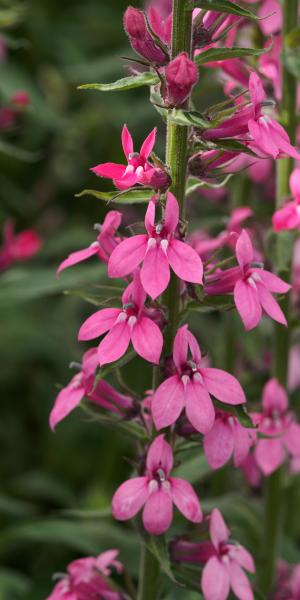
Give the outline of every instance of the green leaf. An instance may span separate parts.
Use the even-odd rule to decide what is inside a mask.
[[[123,356],[118,360],[110,364],[103,368],[100,368],[95,379],[95,385],[100,381],[105,378],[112,372],[116,369],[118,369],[124,366],[130,362],[134,357],[135,359],[136,354],[134,350],[128,350],[124,356]]]
[[[223,403],[219,403],[216,399],[214,402],[218,408],[237,417],[241,425],[246,428],[252,429],[256,429],[256,427],[253,423],[251,418],[247,411],[246,406],[242,404],[237,406],[229,405]]]
[[[296,27],[290,31],[289,32],[285,37],[285,47],[290,48],[295,48],[299,46],[300,44],[300,27]]]
[[[233,47],[231,48],[212,48],[205,51],[201,53],[194,58],[194,62],[199,66],[205,65],[206,63],[223,60],[235,58],[241,58],[249,56],[260,56],[266,53],[271,48],[263,49],[246,48],[238,47]]]
[[[228,0],[193,0],[191,7],[194,8],[200,8],[228,14],[233,14],[245,18],[258,19],[258,17],[251,11],[241,7],[235,3]]]
[[[168,120],[183,126],[194,126],[199,127],[203,129],[207,129],[211,126],[211,122],[206,119],[199,112],[195,111],[187,111],[179,109],[173,109],[168,111]]]
[[[213,311],[217,310],[222,311],[226,311],[231,310],[234,306],[234,301],[233,296],[227,295],[219,295],[217,296],[205,296],[203,300],[199,302],[195,300],[189,303],[186,308],[186,312],[193,311],[204,313]]]
[[[147,544],[146,544],[151,553],[156,557],[159,563],[161,569],[174,583],[178,583],[177,582],[173,573],[171,569],[170,559],[166,541],[164,536],[155,537],[151,535]]]
[[[0,569],[0,596],[1,600],[14,600],[25,597],[29,597],[30,590],[32,586],[31,580],[23,574],[11,569],[4,567]]]
[[[296,79],[300,80],[300,56],[299,47],[295,48],[287,48],[283,53],[282,51],[281,57],[283,64],[286,68]]]
[[[131,76],[123,78],[114,82],[106,84],[96,83],[85,84],[78,86],[78,89],[91,90],[95,90],[104,92],[117,91],[125,91],[137,88],[144,86],[150,86],[155,85],[159,83],[159,78],[156,74],[149,72],[145,72],[138,75]]]
[[[97,422],[105,425],[110,426],[115,430],[117,426],[121,431],[127,434],[132,438],[135,438],[144,442],[147,440],[147,434],[145,428],[141,426],[137,423],[133,421],[128,421],[110,413],[111,414],[105,414],[96,408],[91,408],[90,401],[87,405],[83,403],[80,405],[85,414],[89,417],[91,421]]]
[[[86,189],[75,195],[75,197],[81,197],[86,195],[90,195],[107,202],[112,202],[122,204],[129,204],[144,203],[149,202],[154,193],[154,191],[147,188],[140,187],[127,190],[123,192],[118,192],[117,190],[109,192],[104,192],[97,190],[90,189]]]
[[[205,456],[201,451],[200,442],[195,452],[197,453],[193,452],[188,458],[183,454],[182,464],[174,470],[174,476],[180,478],[188,480],[191,484],[195,484],[202,480],[206,475],[211,474],[211,469],[209,466]]]

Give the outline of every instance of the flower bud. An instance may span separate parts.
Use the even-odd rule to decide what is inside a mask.
[[[157,46],[148,30],[145,16],[143,12],[139,10],[129,6],[125,12],[124,17],[124,28],[129,38],[133,50],[149,61],[158,65],[162,65],[166,64],[168,57],[159,46]]]
[[[194,62],[188,57],[187,53],[183,52],[168,64],[165,70],[166,78],[166,98],[168,103],[173,106],[179,106],[183,104],[190,94],[194,85],[195,85],[198,80],[198,69]]]
[[[143,184],[148,186],[156,190],[165,191],[170,186],[171,182],[171,178],[168,173],[164,170],[158,167],[145,171],[143,179]]]

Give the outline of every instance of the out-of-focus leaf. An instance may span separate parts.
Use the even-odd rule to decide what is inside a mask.
[[[211,48],[198,54],[194,59],[194,62],[199,66],[212,62],[236,58],[244,58],[250,56],[256,57],[266,53],[270,49],[257,49],[251,48],[233,47],[231,48]]]
[[[205,455],[201,451],[200,443],[199,446],[198,451],[194,452],[192,456],[188,457],[183,453],[182,456],[182,464],[174,470],[174,476],[188,480],[190,483],[194,484],[202,480],[206,475],[211,474],[211,469],[208,464]]]
[[[25,472],[23,475],[13,481],[13,490],[27,498],[35,498],[49,500],[56,502],[63,505],[69,505],[74,503],[74,497],[67,485],[49,474],[50,473],[36,472]]]
[[[99,369],[95,379],[95,385],[100,381],[105,378],[112,372],[116,369],[122,368],[124,366],[130,362],[136,355],[135,351],[133,350],[128,350],[124,356],[123,356],[118,360],[105,366],[105,367]]]
[[[228,14],[233,14],[241,17],[255,19],[259,18],[251,11],[241,7],[235,3],[228,0],[194,0],[191,4],[191,8],[200,8]]]
[[[207,129],[212,126],[210,121],[209,121],[200,113],[196,111],[189,111],[178,109],[168,110],[168,120],[183,126],[191,126],[198,127],[202,129]]]
[[[30,579],[23,574],[15,570],[4,568],[0,568],[0,596],[1,600],[16,600],[24,597],[29,595],[32,585]]]
[[[146,429],[134,421],[124,420],[118,416],[111,413],[106,414],[90,407],[90,405],[80,404],[83,410],[91,419],[91,421],[95,421],[114,428],[115,431],[117,427],[121,431],[127,434],[132,438],[145,441],[147,437]]]
[[[87,195],[93,196],[98,199],[119,204],[129,204],[144,203],[148,202],[153,195],[155,191],[139,187],[141,188],[136,188],[123,192],[114,191],[110,192],[103,192],[96,190],[90,189],[86,189],[79,193],[74,196],[81,197]]]
[[[300,80],[300,49],[298,45],[296,48],[287,48],[283,51],[281,55],[281,59],[283,64],[286,68],[296,79]]]
[[[296,48],[300,46],[300,27],[296,27],[290,31],[289,32],[285,37],[284,42],[285,40],[285,47],[288,48]]]
[[[166,541],[164,536],[155,537],[151,535],[147,543],[147,547],[156,558],[158,561],[161,569],[173,582],[177,582],[171,568],[169,553],[167,546]]]
[[[15,159],[29,163],[34,163],[40,159],[41,159],[41,153],[37,152],[32,152],[28,150],[20,148],[7,142],[0,140],[0,153],[6,154],[6,155]]]
[[[137,88],[144,86],[149,86],[156,85],[159,81],[159,77],[153,73],[149,72],[145,72],[137,75],[126,77],[114,82],[106,84],[96,83],[91,83],[85,84],[78,86],[78,89],[83,90],[95,90],[104,92],[117,91],[125,91]]]
[[[220,181],[219,182],[215,182],[212,180],[211,182],[205,181],[206,182],[200,180],[196,178],[189,178],[186,190],[186,195],[190,195],[191,194],[199,188],[210,188],[217,189],[225,186],[230,179],[232,178],[233,174],[228,174]]]
[[[291,260],[292,260],[293,249],[295,238],[295,233],[291,231],[284,231],[276,233],[272,231],[267,236],[268,253],[272,261],[276,266],[278,272],[283,273],[288,273],[290,269]]]
[[[11,516],[16,518],[20,517],[21,518],[27,517],[35,513],[35,506],[28,502],[14,498],[14,497],[2,494],[0,496],[0,514],[5,514],[3,515]]]
[[[226,311],[231,310],[234,306],[234,301],[233,296],[227,295],[221,295],[217,296],[205,296],[201,302],[193,301],[189,303],[186,310],[189,311],[206,312],[210,312],[215,310]]]

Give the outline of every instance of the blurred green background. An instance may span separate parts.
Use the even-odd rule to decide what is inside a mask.
[[[49,431],[48,416],[59,387],[66,384],[73,374],[68,368],[69,361],[80,361],[85,346],[76,341],[79,324],[94,310],[76,295],[77,289],[94,285],[105,279],[105,269],[94,259],[63,273],[58,281],[55,276],[55,268],[69,252],[89,245],[95,238],[93,223],[102,221],[107,208],[93,197],[73,197],[84,188],[111,189],[111,183],[97,180],[88,168],[107,160],[122,161],[120,134],[123,123],[127,123],[138,146],[150,130],[160,119],[148,102],[146,89],[109,95],[75,89],[82,83],[112,81],[127,73],[119,57],[131,53],[122,25],[122,15],[127,5],[126,0],[34,0],[18,4],[0,0],[0,28],[7,47],[7,58],[0,66],[0,97],[3,104],[18,90],[26,88],[32,101],[16,130],[0,137],[0,215],[2,224],[9,217],[14,219],[17,231],[34,227],[44,240],[42,250],[28,262],[16,264],[1,275],[0,291],[1,339],[0,376],[1,398],[0,439],[0,600],[44,600],[52,589],[51,574],[63,571],[68,561],[86,554],[96,554],[108,548],[119,547],[129,570],[136,574],[139,549],[134,531],[123,529],[110,518],[111,495],[130,470],[130,466],[124,457],[130,457],[131,440],[90,420],[78,410],[58,426],[55,434]],[[260,534],[260,506],[256,499],[250,504],[245,500],[237,502],[228,479],[225,488],[219,489],[217,476],[211,488],[202,483],[201,495],[228,492],[221,506],[225,516],[232,516],[241,542],[247,534],[247,544],[254,549]],[[242,329],[239,320],[231,316],[205,316],[199,326],[199,315],[191,318],[193,329],[220,367],[231,368],[226,350],[231,342],[234,318],[237,339],[241,339]],[[247,367],[250,378],[252,366],[258,370],[250,392],[257,400],[265,374],[257,349],[263,339],[268,347],[272,329],[268,322],[247,337]],[[196,200],[191,210],[193,228],[204,224],[220,227],[220,219],[229,213],[226,202],[219,206]],[[130,384],[141,393],[150,385],[150,369],[136,360],[129,365],[126,375]],[[193,456],[185,474],[194,484],[208,473],[207,465]],[[140,220],[144,209],[118,208],[124,212],[124,226]],[[201,89],[205,102],[214,90],[214,76],[210,72]],[[163,126],[159,125],[159,136],[156,151],[163,156]],[[245,485],[239,473],[230,474],[242,491]],[[295,562],[299,558],[289,546],[286,557]],[[273,209],[270,204],[261,208],[263,217]],[[204,509],[209,510],[215,505],[207,499]],[[215,327],[215,322],[221,318],[224,328]],[[75,292],[66,296],[64,289]],[[257,201],[255,188],[251,193]]]

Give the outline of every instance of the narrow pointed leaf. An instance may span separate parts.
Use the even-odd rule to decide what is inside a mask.
[[[241,17],[255,19],[259,18],[251,11],[247,9],[243,8],[237,4],[228,0],[195,0],[191,4],[191,8],[200,8],[210,10],[227,14],[233,14]]]
[[[141,187],[127,190],[121,193],[116,190],[109,192],[103,192],[99,190],[85,189],[74,196],[81,197],[87,195],[93,196],[100,200],[103,200],[107,202],[113,202],[117,204],[127,204],[148,203],[153,194],[153,190],[147,189]]]
[[[229,59],[238,58],[242,58],[250,56],[254,56],[255,57],[260,56],[268,51],[271,48],[263,49],[246,48],[238,47],[233,47],[231,48],[212,48],[205,51],[201,53],[194,58],[194,62],[199,66],[205,65],[207,63]]]
[[[84,90],[95,90],[104,92],[117,91],[125,91],[137,88],[144,86],[150,86],[155,85],[160,82],[158,76],[153,73],[149,72],[145,72],[138,75],[131,76],[123,78],[114,82],[105,84],[99,83],[91,83],[80,85],[77,89]]]

